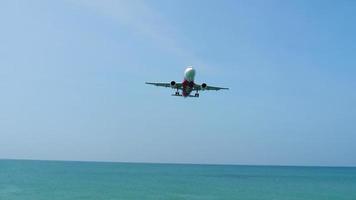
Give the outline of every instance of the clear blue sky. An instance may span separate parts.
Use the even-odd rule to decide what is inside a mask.
[[[125,1],[103,0],[24,1],[2,0],[0,7],[0,158],[153,162],[302,165],[337,165],[356,166],[356,91],[356,2],[347,0],[335,1],[314,0],[286,1],[249,1],[186,1],[177,0]],[[197,83],[205,82],[212,85],[230,87],[230,91],[216,92],[203,92],[200,99],[187,99],[171,97],[172,90],[144,85],[144,81],[181,81],[186,65],[193,65],[197,70]]]

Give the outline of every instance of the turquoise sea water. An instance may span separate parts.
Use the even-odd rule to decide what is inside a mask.
[[[5,160],[0,160],[0,200],[35,200],[98,199],[112,200],[117,199],[225,199],[260,200],[347,200],[356,200],[356,168],[299,167],[238,166],[214,165],[149,164],[112,163],[80,162],[38,161]]]

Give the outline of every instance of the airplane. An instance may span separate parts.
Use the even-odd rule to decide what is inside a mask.
[[[196,72],[191,66],[188,66],[184,72],[184,79],[182,83],[177,83],[174,81],[169,82],[171,83],[157,82],[146,82],[146,84],[162,87],[169,87],[177,90],[176,91],[172,96],[189,97],[199,97],[199,91],[210,90],[216,90],[214,91],[223,90],[228,90],[229,88],[218,87],[212,86],[208,86],[205,82],[200,85],[195,83],[194,80]],[[194,95],[190,94],[194,91],[196,91]],[[180,89],[182,92],[181,94],[179,91]]]

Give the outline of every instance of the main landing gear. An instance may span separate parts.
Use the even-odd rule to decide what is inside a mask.
[[[180,96],[179,90],[178,87],[175,93],[175,96]]]
[[[196,92],[194,96],[197,97],[199,97],[199,91],[200,90],[196,89]]]

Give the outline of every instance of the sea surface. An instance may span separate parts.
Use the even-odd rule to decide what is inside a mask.
[[[255,166],[211,165],[159,164],[104,163],[94,162],[33,161],[16,160],[0,160],[0,200],[66,200],[71,199],[82,200],[149,199],[171,199],[175,200],[186,199],[198,200],[203,199],[209,200],[214,199],[268,200],[356,200],[356,168],[316,167],[289,167]]]

